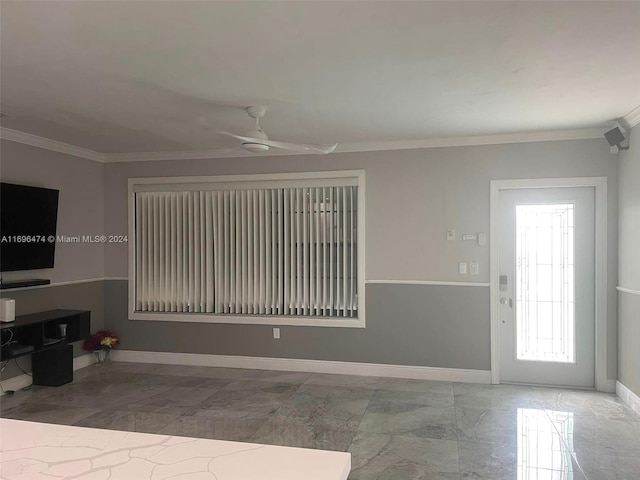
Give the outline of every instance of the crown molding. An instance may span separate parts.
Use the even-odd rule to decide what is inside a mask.
[[[640,105],[634,109],[624,116],[622,120],[626,124],[625,127],[630,129],[634,127],[640,123]]]
[[[432,148],[505,144],[533,142],[573,140],[603,138],[605,128],[591,128],[540,132],[517,133],[477,136],[450,137],[401,141],[367,142],[347,143],[339,144],[334,153],[347,153]],[[110,163],[137,161],[183,160],[192,159],[206,159],[295,155],[310,155],[298,152],[288,152],[277,149],[258,154],[250,154],[240,149],[163,152],[153,152],[106,154],[104,161]]]
[[[603,138],[605,128],[589,128],[587,129],[580,129],[500,134],[477,136],[446,137],[416,140],[377,142],[364,142],[339,144],[335,151],[339,153],[376,151],[433,148],[465,146],[476,146],[536,142],[577,140]]]
[[[177,160],[210,159],[235,158],[245,158],[282,156],[299,155],[309,155],[309,154],[297,152],[292,152],[276,149],[272,149],[268,151],[259,153],[250,153],[240,148],[222,149],[183,151],[155,152],[139,152],[108,154],[104,155],[104,163],[120,163],[125,162]]]
[[[490,145],[536,142],[577,140],[602,138],[606,129],[602,128],[579,129],[472,136],[448,137],[414,140],[371,142],[340,143],[334,153],[346,153],[380,151]],[[124,162],[202,159],[243,158],[300,155],[310,155],[298,152],[291,152],[275,149],[260,154],[250,154],[241,149],[226,149],[162,152],[131,152],[106,154],[7,128],[0,127],[0,138],[79,157],[102,163],[120,163]],[[636,123],[640,120],[640,107],[626,116],[635,115]]]
[[[87,159],[99,162],[104,162],[106,155],[95,151],[69,144],[34,135],[0,126],[0,139],[11,141],[62,153]]]

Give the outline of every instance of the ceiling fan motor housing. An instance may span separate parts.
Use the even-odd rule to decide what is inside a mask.
[[[246,150],[253,153],[258,153],[268,151],[270,147],[267,145],[256,143],[244,142],[243,144],[242,142],[242,147]]]

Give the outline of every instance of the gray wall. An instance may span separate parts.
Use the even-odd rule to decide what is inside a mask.
[[[60,190],[58,213],[58,235],[102,235],[104,231],[103,165],[89,160],[5,140],[0,142],[0,178],[2,182],[15,183]],[[41,270],[18,272],[3,272],[3,279],[30,278],[48,278],[54,283],[104,277],[104,245],[97,243],[58,243],[56,247],[54,268]]]
[[[372,284],[367,285],[367,329],[280,326],[281,340],[273,340],[270,325],[244,325],[191,323],[127,320],[127,280],[107,281],[105,311],[109,327],[121,335],[123,349],[155,351],[311,359],[490,370],[489,309],[489,289],[485,287],[466,287]]]
[[[56,189],[60,189],[58,216],[58,235],[102,235],[104,222],[104,173],[102,164],[84,159],[43,149],[3,140],[0,144],[0,181]],[[92,329],[96,330],[104,326],[104,286],[102,280],[95,282],[1,291],[0,296],[16,299],[16,315],[59,308],[83,309],[92,310]],[[6,280],[25,278],[46,278],[56,283],[100,278],[104,277],[104,244],[61,243],[56,245],[54,268],[50,269],[16,272],[3,272],[2,277]],[[20,373],[12,361],[1,375],[4,380]],[[30,360],[28,356],[20,359],[21,367],[30,369]],[[75,356],[83,353],[79,345],[74,345]]]
[[[616,322],[617,236],[618,164],[602,140],[575,141],[327,155],[121,163],[104,165],[10,142],[2,142],[2,180],[61,188],[60,234],[127,234],[127,179],[131,177],[234,174],[359,169],[366,170],[367,212],[367,280],[488,281],[489,249],[470,242],[445,242],[446,228],[456,228],[458,234],[488,232],[489,216],[489,181],[493,179],[590,176],[606,176],[609,180],[609,277],[610,285],[608,378],[616,378]],[[282,327],[282,339],[274,341],[268,326],[128,321],[127,316],[127,280],[110,280],[103,282],[36,289],[14,292],[19,312],[59,307],[84,308],[85,300],[94,312],[94,329],[103,325],[99,312],[104,311],[104,325],[119,332],[125,349],[303,358],[477,369],[490,369],[488,287],[368,284],[367,329],[300,327]],[[100,277],[127,277],[127,246],[123,244],[91,245],[59,245],[55,270],[36,272],[57,282]],[[457,276],[457,261],[480,261],[481,275]],[[90,293],[83,288],[98,289]]]
[[[127,234],[127,178],[134,177],[259,173],[360,169],[366,170],[366,279],[374,280],[488,281],[489,249],[470,242],[446,242],[446,228],[455,228],[459,234],[489,232],[489,187],[491,179],[599,176],[608,177],[609,197],[609,339],[608,378],[616,378],[617,348],[616,322],[617,238],[617,162],[602,139],[590,140],[340,154],[325,156],[296,156],[122,163],[105,165],[105,233],[110,234]],[[126,321],[126,282],[107,286],[105,322],[123,337],[123,348],[150,350],[344,360],[480,369],[489,369],[490,353],[488,287],[453,287],[370,284],[368,288],[367,329],[288,327],[282,329],[283,339],[273,342],[270,328],[263,326],[207,324],[168,324],[164,322]],[[127,277],[127,245],[106,245],[106,277]],[[479,261],[481,272],[479,276],[457,275],[457,261]]]
[[[631,132],[631,149],[620,154],[619,165],[619,286],[640,292],[640,131],[637,125]],[[618,316],[619,340],[618,350],[619,356],[619,380],[636,394],[640,396],[640,295],[624,292],[618,292],[619,305]]]
[[[596,140],[530,143],[522,144],[338,154],[326,156],[296,156],[144,162],[109,164],[105,166],[105,233],[110,234],[127,234],[127,178],[133,177],[265,173],[359,169],[366,170],[366,217],[367,279],[390,280],[488,281],[489,248],[478,246],[472,242],[446,242],[446,228],[456,228],[458,234],[489,232],[489,182],[493,179],[591,176],[609,176],[611,226],[609,240],[615,253],[617,243],[615,221],[617,214],[617,165],[615,157],[609,154],[606,142]],[[123,244],[106,245],[105,273],[107,277],[127,277],[127,246]],[[480,261],[480,276],[461,276],[456,273],[459,260]],[[612,273],[616,272],[616,256],[611,255]]]

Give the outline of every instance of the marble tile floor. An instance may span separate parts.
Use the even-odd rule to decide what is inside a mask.
[[[586,391],[518,386],[502,386],[289,372],[122,363],[105,366],[92,366],[75,372],[75,382],[59,387],[34,387],[29,391],[0,398],[0,417],[90,427],[344,451],[352,452],[351,480],[415,480],[419,479],[492,480],[634,480],[640,478],[640,417],[625,406],[613,395]]]

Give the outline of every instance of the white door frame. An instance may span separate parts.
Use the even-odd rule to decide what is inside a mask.
[[[490,316],[491,338],[491,379],[493,384],[500,384],[500,365],[499,361],[500,345],[499,296],[499,192],[505,190],[539,188],[586,187],[595,187],[595,358],[595,386],[598,391],[612,391],[613,382],[607,380],[607,343],[608,339],[607,318],[607,232],[607,177],[578,177],[576,178],[557,178],[492,180],[490,188]]]

